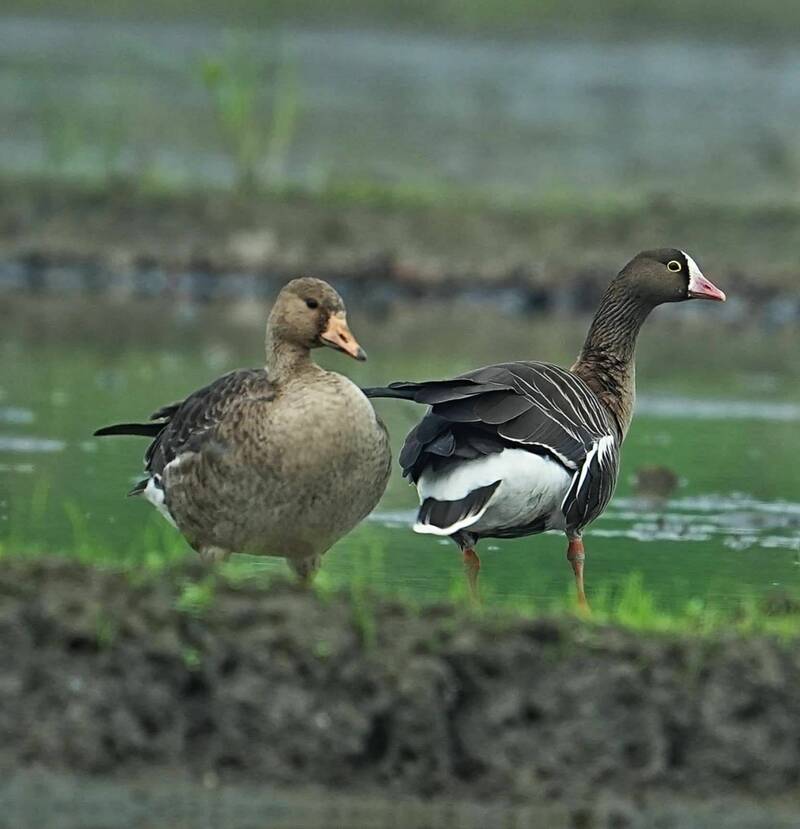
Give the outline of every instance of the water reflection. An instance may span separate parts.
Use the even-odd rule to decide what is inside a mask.
[[[733,493],[729,495],[700,495],[666,501],[660,509],[654,510],[650,499],[617,497],[587,533],[587,537],[620,538],[649,543],[668,541],[702,543],[721,535],[727,548],[734,550],[743,550],[754,546],[763,549],[783,549],[800,551],[800,504],[782,501],[766,502]],[[416,512],[411,510],[377,510],[368,519],[388,529],[408,528],[414,523]],[[498,550],[500,546],[489,543],[485,549]]]

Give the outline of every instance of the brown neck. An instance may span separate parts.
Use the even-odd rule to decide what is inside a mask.
[[[274,336],[268,327],[266,337],[266,364],[270,381],[277,383],[285,382],[289,378],[315,366],[310,357],[310,351],[308,347],[289,342],[281,338]]]
[[[616,282],[612,282],[605,294],[590,327],[586,340],[577,360],[571,370],[588,384],[615,418],[623,440],[628,430],[632,417],[635,398],[635,349],[637,337],[642,324],[652,309],[650,304],[642,302],[619,288]]]

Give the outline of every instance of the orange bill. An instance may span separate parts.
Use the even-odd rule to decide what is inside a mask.
[[[354,337],[347,324],[344,313],[331,316],[327,326],[320,336],[323,343],[328,346],[345,353],[357,360],[364,361],[368,358],[365,352],[360,346]]]

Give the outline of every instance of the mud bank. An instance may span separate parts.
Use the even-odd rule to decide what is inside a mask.
[[[742,797],[754,802],[777,798],[792,806],[800,788],[800,648],[765,638],[699,639],[640,635],[565,619],[513,620],[471,616],[449,605],[414,610],[394,601],[320,597],[286,584],[227,583],[193,568],[166,576],[136,579],[59,560],[30,562],[5,559],[0,580],[0,767],[8,772],[34,768],[121,780],[162,773],[216,785],[314,786],[339,793],[399,795],[565,808],[576,826],[611,803],[618,812],[635,816],[649,801]],[[186,594],[185,583],[202,586]]]
[[[770,323],[800,316],[796,291],[797,265],[791,258],[799,215],[795,207],[762,205],[750,208],[677,204],[660,198],[638,205],[562,205],[501,209],[449,198],[435,204],[411,203],[388,197],[280,195],[243,198],[224,193],[146,194],[131,186],[92,188],[0,182],[0,290],[129,296],[186,295],[204,299],[270,296],[289,276],[312,273],[326,278],[368,302],[462,296],[531,311],[558,309],[591,310],[608,279],[636,250],[670,243],[694,251],[706,269],[738,302],[765,309]]]

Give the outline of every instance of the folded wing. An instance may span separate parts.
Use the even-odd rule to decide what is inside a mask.
[[[408,435],[399,458],[404,475],[416,483],[423,471],[499,452],[506,448],[519,448],[549,457],[564,466],[574,476],[562,507],[569,528],[581,528],[602,512],[613,494],[619,463],[619,434],[613,419],[591,390],[580,378],[556,366],[537,362],[514,362],[485,367],[450,380],[415,383],[394,383],[385,389],[368,389],[364,392],[371,397],[398,397],[429,405],[431,409]]]
[[[149,436],[154,438],[146,451],[144,460],[148,477],[138,483],[130,493],[135,494],[144,490],[149,477],[161,475],[165,467],[181,453],[187,451],[197,451],[207,441],[213,437],[214,430],[229,408],[244,396],[254,399],[272,400],[273,391],[265,369],[241,369],[226,374],[180,401],[164,406],[152,414],[148,424],[120,424],[102,428],[94,433],[98,436],[126,434]]]

